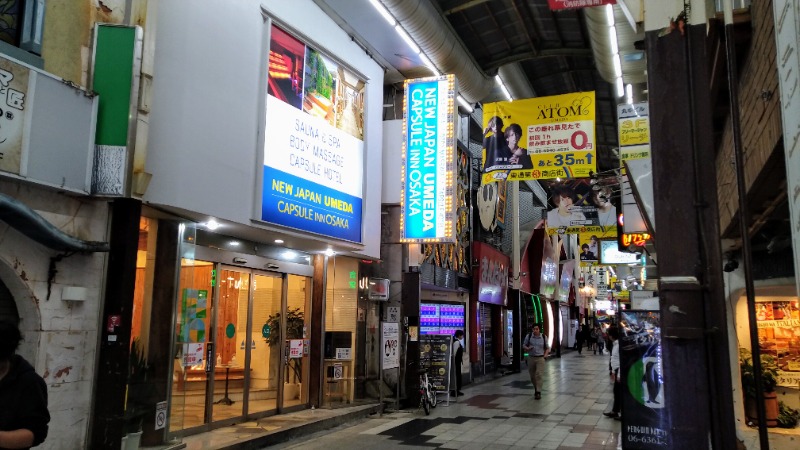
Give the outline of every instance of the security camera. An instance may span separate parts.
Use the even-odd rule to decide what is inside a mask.
[[[737,260],[731,257],[729,257],[728,261],[724,264],[723,269],[724,272],[732,272],[738,268],[739,264]]]

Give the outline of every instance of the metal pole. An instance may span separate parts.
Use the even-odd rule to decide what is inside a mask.
[[[379,416],[382,417],[384,410],[383,383],[383,353],[379,351],[379,386],[378,384],[379,396],[380,404],[379,411]],[[379,350],[382,348],[383,329],[382,328],[383,309],[383,305],[381,302],[379,305],[379,331],[380,339],[378,347]]]
[[[742,255],[747,301],[748,317],[755,384],[760,448],[764,450],[769,450],[769,443],[766,425],[766,416],[763,398],[763,382],[761,374],[761,363],[755,305],[755,296],[752,275],[752,266],[751,245],[748,227],[750,218],[746,197],[747,189],[745,182],[743,149],[740,124],[739,107],[738,77],[733,27],[733,17],[731,0],[724,0],[725,36],[730,110],[734,148],[736,176],[739,206],[739,225],[742,244]]]
[[[510,186],[512,213],[512,271],[513,281],[512,286],[515,290],[520,288],[520,243],[519,197],[519,184],[518,180],[513,182],[507,182],[512,186]]]

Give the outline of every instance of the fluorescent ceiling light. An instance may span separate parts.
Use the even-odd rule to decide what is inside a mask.
[[[625,87],[626,93],[626,99],[628,104],[632,104],[633,102],[632,89],[632,85],[628,83]]]
[[[231,246],[239,246],[240,244],[240,242],[238,241],[230,241],[229,244]]]
[[[427,57],[424,53],[420,52],[419,56],[423,64],[431,70],[435,76],[439,76],[440,74],[439,70],[436,67]]]
[[[470,115],[474,110],[472,106],[467,102],[465,98],[460,95],[458,95],[457,99],[460,105],[465,108]]]
[[[397,24],[393,17],[385,7],[377,0],[370,0],[370,2],[373,6],[384,18],[390,25],[394,27]]]
[[[413,51],[414,53],[418,53],[421,51],[417,45],[399,24],[393,26],[395,30],[402,38]]]
[[[620,59],[618,54],[614,54],[612,58],[613,58],[613,62],[614,70],[616,77],[621,77],[622,75]]]
[[[216,220],[212,219],[205,223],[206,228],[212,231],[217,229],[220,225]]]
[[[508,100],[509,101],[513,101],[513,99],[509,91],[498,74],[495,77],[496,82],[500,87],[502,91]]]
[[[284,242],[284,240],[280,239],[276,239],[273,241],[277,244],[283,244]]]
[[[609,29],[609,40],[611,48],[611,54],[615,54],[619,53],[618,42],[618,40],[616,32],[616,28],[612,25]]]
[[[329,248],[323,253],[327,256],[330,257],[335,255],[335,251],[331,248]]]
[[[613,26],[615,23],[613,5],[610,4],[606,6],[606,14],[609,25]]]
[[[617,97],[622,97],[624,94],[624,86],[622,77],[618,77],[617,79],[616,77],[616,87]]]

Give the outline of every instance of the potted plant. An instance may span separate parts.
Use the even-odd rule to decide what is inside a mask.
[[[761,355],[761,377],[763,388],[763,395],[767,426],[774,427],[778,424],[779,405],[775,391],[778,379],[778,367],[775,358],[770,355]],[[756,402],[756,395],[755,374],[753,364],[752,354],[748,349],[740,348],[739,353],[740,366],[742,385],[745,395],[745,411],[748,419],[748,423],[756,423],[758,418]]]
[[[150,369],[139,338],[134,338],[132,342],[129,356],[128,381],[128,391],[124,417],[125,421],[124,435],[125,449],[138,449],[140,445],[143,421],[149,409],[147,399],[148,373]]]
[[[303,339],[304,317],[304,313],[298,308],[287,310],[286,321],[286,336],[282,336],[281,331],[281,320],[282,316],[280,312],[270,315],[267,319],[267,323],[271,331],[269,335],[265,340],[272,347],[291,339]],[[295,392],[299,393],[299,384],[301,380],[302,370],[302,358],[289,358],[285,370],[286,370],[284,380],[285,396],[288,398],[297,398]],[[276,358],[280,355],[280,351],[272,350],[270,353]],[[277,367],[277,359],[271,363],[271,367]]]

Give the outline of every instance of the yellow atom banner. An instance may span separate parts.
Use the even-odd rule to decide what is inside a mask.
[[[485,183],[500,179],[513,181],[533,179],[586,178],[596,170],[595,115],[596,107],[594,91],[553,96],[484,104],[483,169],[482,181]]]

